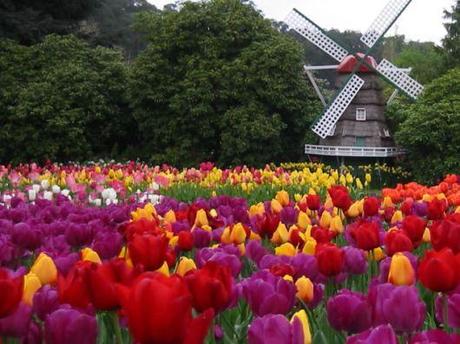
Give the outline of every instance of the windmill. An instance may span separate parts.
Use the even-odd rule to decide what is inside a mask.
[[[296,9],[291,11],[284,22],[299,35],[306,39],[337,61],[339,65],[317,66],[304,66],[305,70],[324,106],[325,110],[312,126],[312,131],[320,137],[320,145],[306,145],[305,150],[306,154],[314,155],[344,157],[370,157],[383,158],[403,155],[404,151],[396,147],[388,129],[385,118],[385,110],[386,102],[383,97],[383,89],[378,79],[382,79],[392,84],[397,89],[390,98],[390,102],[396,95],[400,91],[413,99],[417,98],[423,90],[423,86],[409,76],[410,69],[400,69],[384,58],[378,64],[371,54],[384,36],[410,4],[413,0],[390,0],[383,10],[359,40],[367,47],[367,51],[351,54],[339,44],[328,36],[326,32],[315,23]],[[318,87],[311,71],[335,69],[338,74],[336,83],[337,93],[331,102],[327,104]]]

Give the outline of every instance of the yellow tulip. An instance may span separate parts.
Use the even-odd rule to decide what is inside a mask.
[[[129,251],[125,245],[121,250],[118,256],[118,258],[123,258],[126,262],[128,266],[132,268],[133,266],[132,260],[131,260],[129,255]]]
[[[295,247],[290,243],[285,243],[275,248],[275,254],[279,256],[281,255],[288,256],[295,256],[297,253],[297,251]]]
[[[308,227],[307,226],[311,224],[310,218],[308,216],[305,212],[301,211],[300,210],[297,221],[297,226],[302,229],[304,230]]]
[[[206,213],[207,212],[203,209],[199,209],[196,214],[195,223],[193,224],[197,227],[202,227],[206,225],[207,226],[209,225]]]
[[[372,180],[371,174],[367,173],[365,175],[365,179],[368,184],[370,184]]]
[[[423,201],[425,202],[429,202],[433,200],[433,196],[428,194],[424,194],[422,198]]]
[[[31,306],[33,302],[33,297],[36,291],[41,288],[42,285],[38,276],[31,272],[30,272],[24,276],[23,298],[23,302]]]
[[[314,255],[316,251],[317,242],[316,241],[313,237],[307,237],[302,252],[309,255]]]
[[[211,209],[209,213],[211,217],[216,218],[218,215],[217,211],[215,209]]]
[[[358,217],[360,215],[359,202],[360,201],[355,201],[350,207],[347,212],[348,216],[352,218]]]
[[[455,211],[455,213],[460,213],[460,206],[458,206]]]
[[[392,256],[388,278],[388,282],[398,286],[408,285],[412,285],[415,281],[415,272],[409,259],[402,253],[397,253]]]
[[[289,194],[284,190],[282,190],[276,193],[275,199],[283,206],[285,206],[289,205]]]
[[[392,201],[391,197],[387,196],[385,196],[383,202],[383,207],[386,208],[394,207],[394,205]]]
[[[293,283],[293,277],[290,275],[287,274],[283,276],[283,279],[292,283]]]
[[[330,230],[335,232],[337,233],[341,233],[344,231],[344,227],[340,216],[336,215],[331,220],[330,226]]]
[[[281,212],[283,208],[281,204],[277,199],[273,199],[271,202],[271,210],[275,213],[279,213]]]
[[[281,222],[280,222],[277,228],[272,237],[271,241],[276,244],[281,244],[287,242],[289,239],[289,233],[285,225]]]
[[[333,205],[332,199],[328,196],[326,199],[325,204],[324,202],[324,206],[327,210],[328,209],[335,207]]]
[[[169,275],[169,268],[167,262],[165,261],[160,268],[155,271],[158,272],[162,274],[167,277],[169,277],[170,273]]]
[[[296,296],[301,300],[306,303],[308,303],[312,301],[314,296],[314,286],[312,282],[308,277],[302,276],[302,277],[298,279],[295,283],[297,290]]]
[[[30,272],[34,273],[40,280],[42,285],[47,284],[55,283],[57,279],[58,272],[55,264],[53,260],[49,256],[42,252],[39,255],[32,266]]]
[[[395,223],[399,222],[403,220],[403,215],[401,211],[400,210],[396,210],[391,219],[391,224],[397,224]]]
[[[230,237],[230,242],[238,245],[245,242],[247,235],[245,230],[242,224],[240,223],[236,223],[231,230]]]
[[[176,217],[174,212],[171,208],[164,216],[164,220],[169,223],[171,223],[171,224],[176,222]]]
[[[292,323],[297,320],[301,322],[299,323],[302,325],[303,335],[304,340],[303,344],[311,344],[312,340],[312,338],[308,319],[307,314],[304,309],[301,310],[295,313],[291,319],[291,323]]]
[[[257,203],[259,204],[252,205],[249,210],[249,212],[250,216],[261,215],[263,214],[265,210],[264,205],[263,203]]]
[[[319,223],[321,227],[325,228],[329,228],[332,218],[330,213],[327,211],[323,211],[322,215],[321,216],[320,221]]]
[[[99,256],[95,251],[88,247],[87,247],[81,250],[81,260],[86,261],[88,261],[100,264],[102,262]]]
[[[431,234],[429,229],[427,228],[425,228],[423,236],[423,242],[429,243],[430,241],[431,243]]]
[[[360,190],[364,189],[363,188],[363,185],[360,179],[358,178],[356,178],[356,187]]]
[[[373,260],[377,261],[378,262],[385,258],[386,256],[384,250],[380,247],[378,247],[373,250]]]

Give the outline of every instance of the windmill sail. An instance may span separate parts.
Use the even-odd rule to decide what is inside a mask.
[[[285,22],[291,28],[339,62],[341,62],[345,57],[349,55],[348,51],[342,47],[329,37],[312,21],[295,9],[293,9],[289,14],[285,20]]]
[[[312,129],[316,134],[322,138],[326,138],[330,132],[333,127],[351,103],[357,94],[364,85],[365,81],[359,77],[355,74],[354,74],[339,94],[331,105],[317,122],[313,125]]]
[[[416,99],[424,89],[424,87],[402,70],[397,67],[384,58],[377,67],[377,71],[380,73],[402,91],[412,98]]]
[[[372,48],[375,44],[390,28],[402,13],[413,0],[390,0],[389,2],[371,25],[364,35],[363,34],[360,40],[370,48]]]

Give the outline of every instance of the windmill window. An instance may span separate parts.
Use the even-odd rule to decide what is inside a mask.
[[[366,119],[367,113],[365,108],[357,108],[356,111],[356,120],[359,121],[366,121]]]
[[[360,147],[364,147],[365,145],[365,138],[363,137],[356,137],[355,146]]]

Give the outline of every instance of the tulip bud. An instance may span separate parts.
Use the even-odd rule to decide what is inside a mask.
[[[81,260],[84,261],[88,261],[100,264],[102,262],[99,256],[95,251],[88,247],[87,247],[81,250]]]
[[[359,216],[360,214],[359,205],[359,201],[355,201],[350,207],[347,212],[349,217],[350,217],[354,218]]]
[[[273,235],[272,240],[271,240],[273,243],[280,244],[287,242],[289,239],[289,233],[285,225],[286,224],[284,224],[280,222],[276,230]]]
[[[23,302],[31,306],[33,302],[33,297],[37,290],[41,288],[42,285],[39,278],[33,273],[29,272],[28,274],[24,276],[24,281],[23,298]]]
[[[281,212],[283,208],[279,201],[275,199],[274,198],[271,202],[271,209],[273,213],[279,213]]]
[[[394,207],[394,205],[392,201],[391,197],[387,196],[385,196],[383,202],[383,207],[385,208],[389,208]]]
[[[302,229],[305,230],[307,226],[311,224],[311,222],[308,216],[305,212],[300,211],[298,217],[297,222],[297,226]]]
[[[285,206],[289,205],[289,194],[284,190],[282,190],[276,193],[275,199],[283,206]]]
[[[181,276],[183,276],[188,272],[192,270],[196,270],[197,268],[195,263],[194,260],[186,257],[181,257],[178,265],[176,269],[176,273]]]
[[[42,252],[39,255],[32,266],[30,272],[35,274],[39,279],[42,285],[48,284],[55,283],[57,279],[57,269],[55,264],[53,260],[49,256]]]
[[[169,223],[171,223],[171,224],[176,222],[176,217],[174,212],[171,208],[164,216],[164,220]]]
[[[155,271],[160,273],[167,277],[169,277],[170,273],[169,275],[169,268],[167,262],[165,261],[159,269],[155,270]]]
[[[320,221],[319,223],[321,227],[325,228],[329,228],[331,221],[332,218],[330,213],[327,211],[323,211],[322,215],[321,216]]]
[[[199,209],[196,214],[195,223],[193,224],[197,227],[201,227],[205,225],[209,225],[206,213],[207,212],[203,209]]]
[[[396,210],[391,219],[391,224],[394,224],[398,222],[402,221],[403,217],[402,213],[399,209],[397,212]]]
[[[415,281],[415,273],[413,268],[408,258],[402,253],[397,253],[392,256],[388,278],[388,281],[393,284],[398,286],[407,285],[412,285]]]
[[[295,313],[291,319],[291,323],[292,323],[296,320],[300,321],[301,325],[302,325],[303,335],[303,340],[304,338],[303,344],[311,344],[312,340],[312,339],[308,318],[306,313],[303,309]]]
[[[304,245],[302,253],[310,255],[315,255],[317,243],[315,239],[312,237],[308,237]]]
[[[241,223],[238,223],[234,225],[231,230],[230,239],[231,243],[237,244],[237,245],[245,242],[247,235],[245,229]]]
[[[285,243],[280,246],[275,248],[275,254],[279,256],[280,255],[291,256],[291,257],[296,255],[297,251],[295,247],[290,243]]]
[[[425,228],[422,241],[427,243],[431,242],[431,234],[429,229],[427,228]]]
[[[337,215],[333,217],[330,224],[330,230],[338,233],[342,233],[344,229],[344,227],[341,219],[340,216]]]
[[[314,296],[314,286],[310,279],[304,276],[300,277],[295,283],[297,290],[296,296],[301,300],[306,303],[308,303],[312,301]]]
[[[259,204],[252,205],[249,210],[249,212],[250,216],[261,215],[263,214],[265,210],[264,207],[263,203],[257,203]]]

